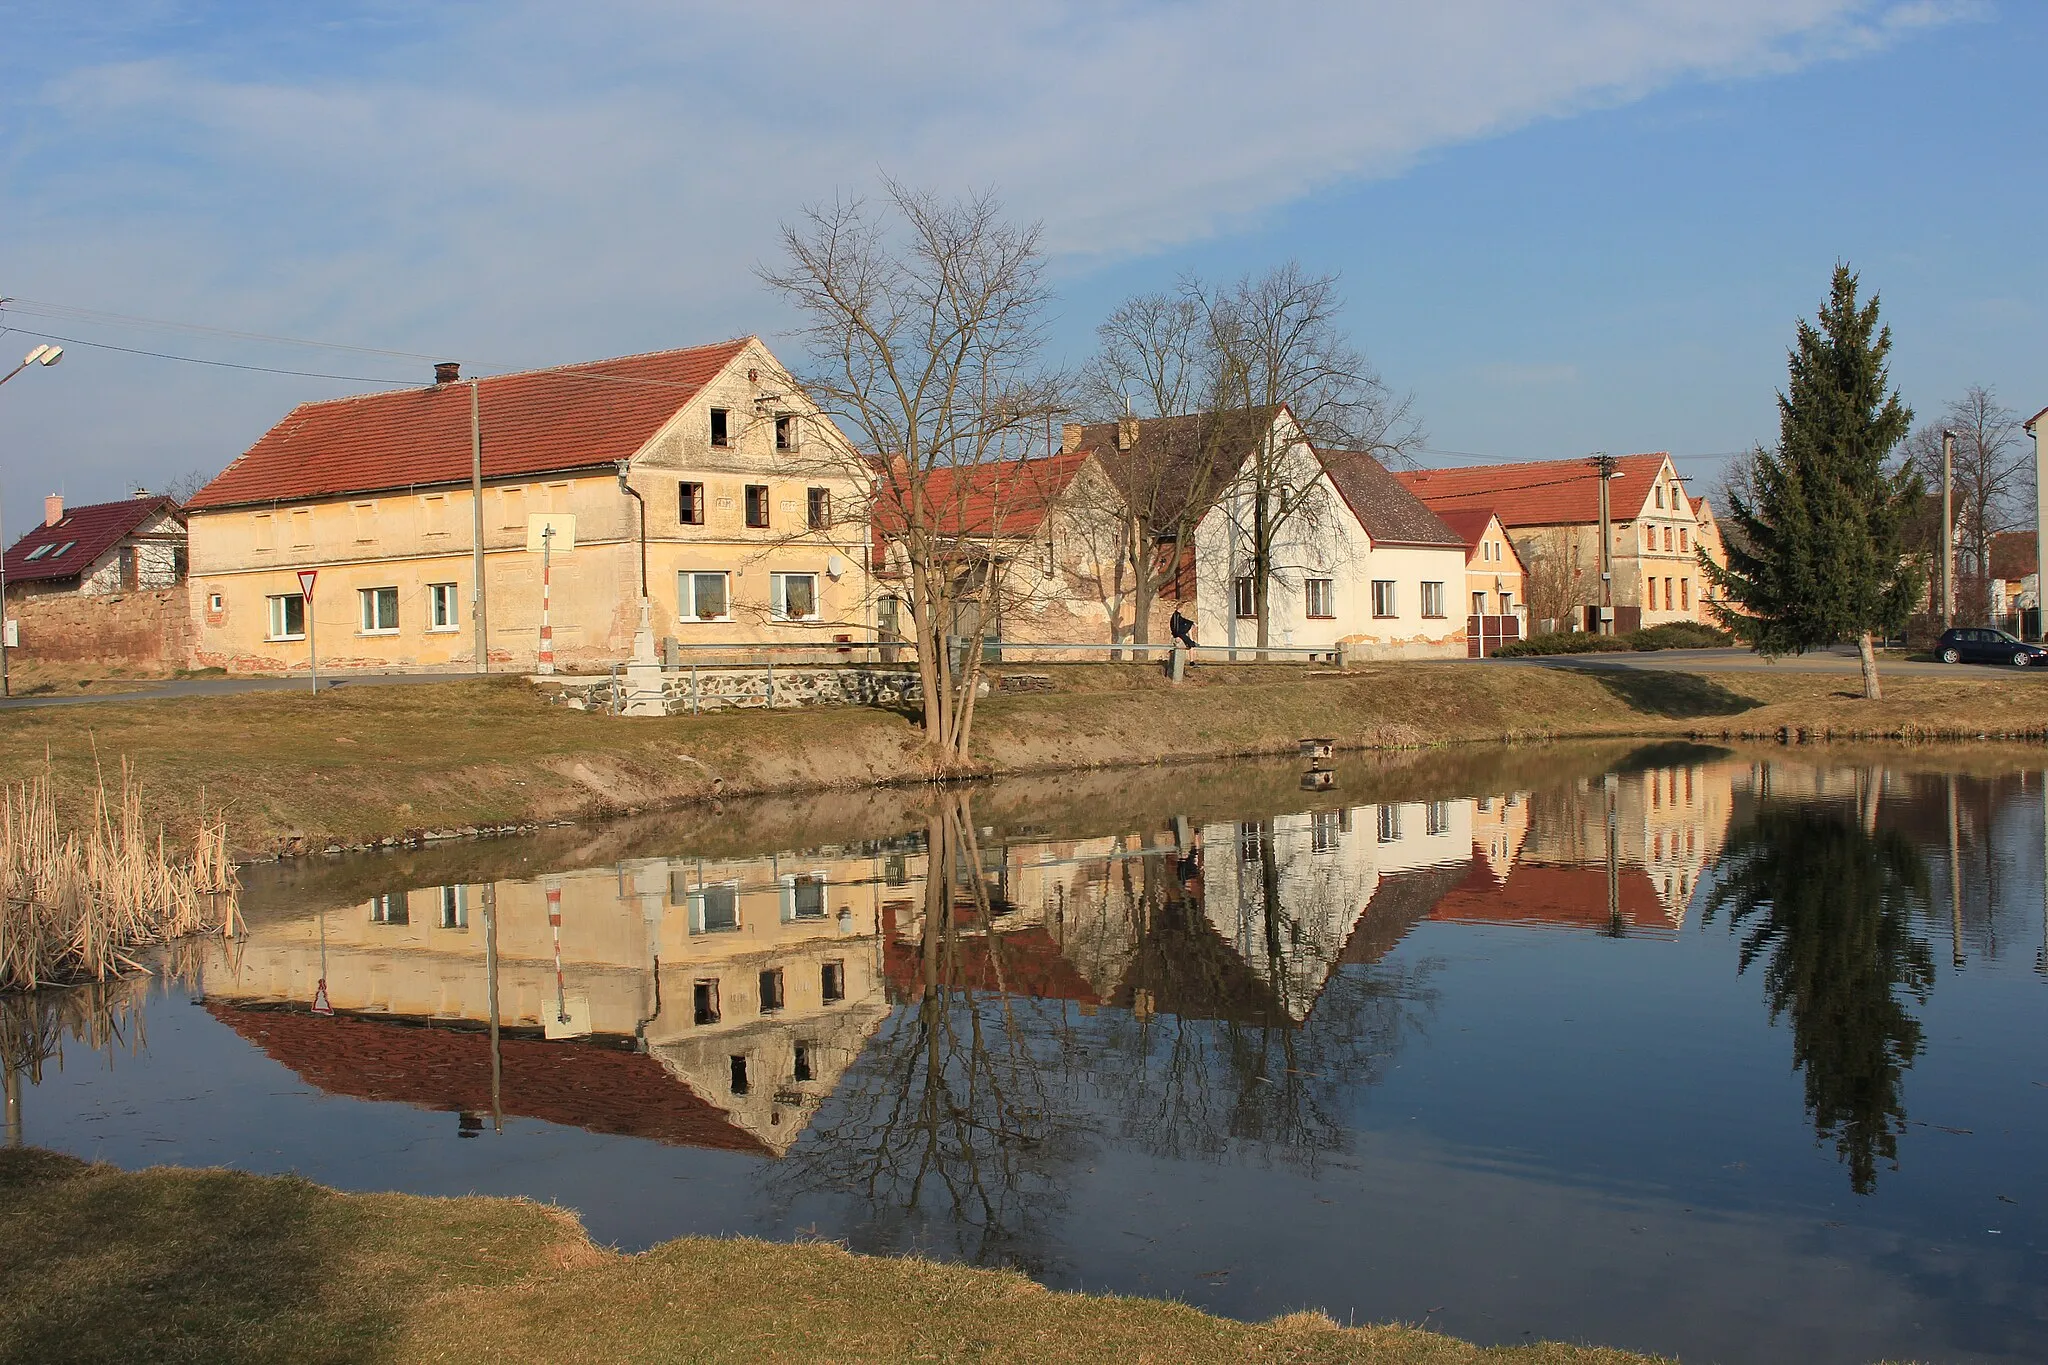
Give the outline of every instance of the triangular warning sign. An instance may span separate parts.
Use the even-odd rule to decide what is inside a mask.
[[[311,1012],[317,1015],[326,1016],[332,1016],[334,1011],[329,1001],[326,982],[323,977],[317,984],[315,995],[311,1005]]]

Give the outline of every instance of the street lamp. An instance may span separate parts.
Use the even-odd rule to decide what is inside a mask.
[[[34,366],[46,368],[56,365],[62,359],[63,347],[41,343],[29,351],[22,361],[4,376],[0,376],[0,384],[4,384],[25,369]],[[5,591],[6,587],[4,558],[0,558],[0,697],[12,696],[8,670],[7,645],[5,630]],[[4,548],[4,535],[0,535],[0,548]],[[0,527],[4,527],[4,518],[0,518]]]

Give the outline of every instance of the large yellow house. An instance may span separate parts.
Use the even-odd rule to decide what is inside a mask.
[[[553,655],[564,667],[606,665],[626,657],[639,624],[643,577],[653,634],[686,644],[764,643],[833,645],[872,632],[861,466],[844,439],[757,338],[468,381],[444,363],[431,386],[300,405],[193,498],[189,510],[194,664],[244,672],[304,671],[315,649],[323,671],[475,669],[481,637],[489,666],[531,668],[541,653],[544,539]],[[310,608],[300,593],[300,570],[317,571]]]

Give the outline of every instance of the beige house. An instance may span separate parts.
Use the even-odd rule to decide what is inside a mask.
[[[533,668],[541,646],[544,540],[554,658],[565,667],[603,667],[626,656],[638,625],[643,579],[654,633],[691,645],[737,643],[818,644],[867,639],[872,629],[864,525],[851,515],[866,491],[847,443],[757,338],[465,382],[448,363],[427,387],[300,405],[200,492],[189,507],[194,664],[245,672],[303,671],[315,646],[323,670],[475,669],[484,625],[490,667]],[[310,609],[300,594],[300,570],[318,572]]]
[[[1587,628],[1601,604],[1598,468],[1584,459],[1403,472],[1397,477],[1436,512],[1492,510],[1510,536],[1525,571],[1524,601],[1534,622],[1554,619],[1560,629]],[[1706,604],[1706,582],[1696,555],[1703,548],[1718,561],[1723,552],[1711,519],[1687,493],[1669,455],[1657,453],[1617,457],[1609,484],[1613,623],[1617,633],[1675,621],[1713,622]]]

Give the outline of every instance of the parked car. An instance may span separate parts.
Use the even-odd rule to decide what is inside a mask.
[[[2048,648],[2024,642],[2003,631],[1990,628],[1953,628],[1944,632],[1936,644],[1935,653],[1942,662],[1954,664],[1964,662],[2009,664],[2020,667],[2048,665]]]

